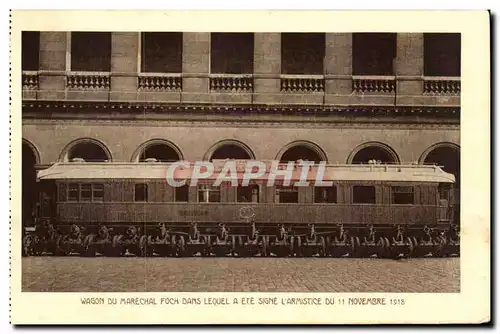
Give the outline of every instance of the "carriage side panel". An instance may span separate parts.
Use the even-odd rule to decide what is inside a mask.
[[[208,223],[216,223],[220,222],[231,223],[244,222],[239,215],[240,208],[248,205],[248,203],[162,203],[156,202],[142,203],[138,202],[116,203],[68,203],[59,203],[57,213],[60,221],[67,224],[75,222],[81,224],[110,223],[114,224],[121,223],[127,224],[142,223],[155,224],[159,222],[169,222],[183,224],[187,224],[191,222]],[[305,205],[297,204],[254,204],[255,218],[256,223],[296,224],[313,223],[327,225],[333,225],[338,223],[353,224],[429,224],[436,222],[436,206],[422,206],[402,205],[397,207],[384,205],[367,205],[309,204]]]
[[[57,182],[58,193],[57,200],[59,202],[65,202],[67,197],[67,183],[63,182]]]

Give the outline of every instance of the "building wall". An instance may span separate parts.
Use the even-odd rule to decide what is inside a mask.
[[[71,32],[40,32],[40,71],[24,74],[24,100],[53,101],[165,102],[174,103],[256,104],[319,105],[410,105],[433,106],[460,106],[460,97],[457,93],[460,78],[424,77],[424,33],[398,33],[396,41],[397,54],[394,63],[394,76],[354,76],[352,70],[352,33],[327,33],[325,37],[325,59],[323,75],[282,75],[281,70],[281,33],[254,33],[254,73],[247,76],[210,73],[210,44],[211,34],[207,32],[195,32],[183,33],[182,58],[182,73],[140,73],[141,53],[140,36],[139,32],[112,32],[111,37],[111,71],[104,73],[71,71]],[[244,88],[239,87],[242,80],[252,85]],[[140,81],[148,84],[141,86]]]
[[[69,143],[79,139],[90,138],[102,142],[109,150],[114,161],[131,161],[136,150],[145,142],[155,139],[165,139],[176,145],[183,155],[184,159],[192,161],[203,159],[212,146],[223,140],[237,140],[248,146],[254,153],[257,159],[276,159],[285,146],[296,141],[307,141],[315,143],[324,151],[330,163],[346,163],[349,156],[358,146],[368,142],[379,142],[392,148],[400,158],[401,162],[414,162],[419,160],[423,152],[433,145],[445,142],[460,145],[460,133],[457,126],[413,125],[342,124],[324,125],[297,123],[292,127],[288,125],[257,124],[252,126],[237,124],[194,124],[174,125],[160,121],[154,122],[126,123],[105,121],[60,121],[54,122],[33,121],[23,126],[23,138],[33,144],[39,152],[42,165],[58,161]]]
[[[417,107],[427,108],[452,107],[458,111],[455,118],[442,121],[438,117],[431,123],[420,123],[418,116],[410,120],[387,116],[384,122],[370,125],[370,120],[359,121],[359,117],[354,117],[346,122],[329,123],[311,121],[311,116],[295,117],[293,125],[280,115],[270,114],[257,124],[244,115],[240,120],[226,123],[215,120],[217,115],[200,117],[194,122],[172,122],[167,119],[155,121],[125,121],[113,120],[109,108],[99,112],[107,120],[96,118],[96,113],[80,114],[77,109],[66,110],[76,119],[70,120],[51,113],[51,108],[45,108],[43,113],[27,116],[29,107],[23,109],[23,137],[37,149],[42,165],[58,161],[66,146],[73,141],[83,138],[91,138],[102,141],[116,161],[130,161],[137,148],[150,139],[166,139],[178,146],[186,160],[202,159],[212,145],[222,140],[233,139],[243,142],[254,151],[256,158],[274,159],[283,147],[296,140],[313,141],[324,151],[330,163],[345,163],[349,155],[361,144],[373,141],[382,143],[392,148],[403,162],[417,161],[424,150],[443,141],[459,145],[460,78],[424,78],[424,33],[398,33],[396,40],[395,76],[389,78],[373,76],[354,76],[352,72],[353,33],[326,33],[324,76],[287,76],[281,74],[281,33],[254,33],[254,73],[243,79],[233,75],[221,76],[230,85],[228,90],[214,84],[220,76],[210,73],[210,32],[191,32],[182,34],[182,73],[140,74],[141,37],[139,32],[112,32],[111,37],[111,71],[107,73],[85,73],[71,71],[71,32],[40,32],[40,70],[23,74],[23,102],[44,104],[87,103],[149,103],[177,105],[252,105],[256,107],[267,105],[282,107],[289,106],[339,107],[356,106],[380,108]],[[252,88],[243,90],[233,89],[237,80],[251,80]],[[321,90],[295,86],[302,82],[322,82]],[[141,80],[151,83],[167,79],[170,83],[148,88],[140,85]],[[394,88],[387,89],[389,82],[394,83]]]

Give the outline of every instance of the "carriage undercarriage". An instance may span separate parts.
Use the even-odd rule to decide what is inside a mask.
[[[81,231],[65,234],[53,233],[49,235],[28,235],[23,238],[23,256],[32,256],[51,255],[62,256],[77,255],[90,257],[102,256],[183,257],[201,256],[205,257],[344,257],[365,258],[439,257],[460,256],[460,241],[458,228],[454,225],[441,228],[424,226],[420,228],[407,229],[405,225],[353,227],[342,224],[317,231],[314,224],[286,228],[283,224],[273,234],[268,230],[261,234],[253,223],[249,232],[243,232],[236,229],[233,233],[229,227],[222,223],[214,230],[200,232],[196,223],[190,226],[188,232],[174,230],[161,223],[156,231],[141,232],[139,228],[128,227],[125,232],[112,234],[112,230],[101,225],[97,232],[84,235]]]

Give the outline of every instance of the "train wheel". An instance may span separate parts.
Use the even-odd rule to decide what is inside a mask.
[[[423,257],[425,254],[425,246],[422,247],[422,241],[418,239],[415,237],[413,237],[414,241],[414,245],[416,245],[414,252],[414,256],[417,257]]]
[[[70,245],[68,241],[68,236],[66,236],[62,235],[57,238],[55,249],[56,247],[56,252],[54,252],[58,255],[67,256],[70,254],[71,248],[70,250]]]
[[[322,235],[320,238],[319,244],[320,242],[319,253],[320,257],[325,257],[326,255],[327,247],[325,238]]]
[[[433,253],[434,256],[439,257],[444,257],[445,255],[446,244],[446,240],[444,238],[440,237],[436,240],[435,244],[436,243],[435,251]]]
[[[302,257],[303,255],[302,241],[301,237],[297,237],[296,243],[296,247],[293,248],[296,248],[295,255],[298,257]]]
[[[449,242],[450,246],[450,255],[453,256],[460,256],[460,239]]]
[[[377,245],[377,257],[379,257],[383,258],[387,256],[387,248],[385,240],[385,238],[381,237],[380,237],[378,242]]]
[[[186,252],[186,248],[185,239],[183,235],[179,236],[178,247],[178,256],[181,257],[185,256]]]
[[[245,248],[245,244],[242,236],[238,236],[237,239],[237,250],[236,250],[238,258],[239,257],[244,257],[247,255],[247,251]]]
[[[349,255],[350,257],[354,257],[356,250],[355,238],[353,237],[351,237],[350,242],[350,250]]]
[[[153,236],[149,235],[147,239],[147,256],[153,256],[155,252],[155,243],[153,239]]]
[[[54,255],[59,256],[68,255],[66,254],[65,253],[64,248],[65,248],[63,244],[64,243],[63,240],[64,236],[63,235],[59,235],[56,239],[54,245]]]
[[[386,253],[387,255],[385,256],[390,257],[392,254],[392,247],[390,242],[388,238],[386,236],[384,239],[385,241],[386,249]]]
[[[33,254],[37,256],[41,256],[44,251],[44,243],[45,243],[40,237],[36,236],[34,237],[33,248]]]
[[[108,238],[102,245],[101,247],[103,255],[109,257],[116,256],[116,250],[118,250],[114,247],[113,246],[113,240],[112,238]],[[122,254],[125,255],[127,248],[123,247],[122,250]]]
[[[121,243],[123,236],[121,235],[115,235],[112,239],[110,250],[111,256],[122,256],[125,254],[125,250]]]
[[[415,246],[413,238],[409,237],[407,237],[408,251],[408,256],[411,257],[414,255],[416,248],[416,244]]]
[[[289,240],[289,256],[293,257],[295,254],[294,249],[295,237],[293,236],[291,236]]]
[[[234,236],[231,236],[231,242],[230,255],[234,257],[236,256],[236,250],[237,252],[236,247],[237,247],[236,240],[236,236],[232,235]]]
[[[331,251],[332,245],[331,238],[332,237],[328,236],[326,238],[326,245],[325,256],[332,256],[332,249]]]
[[[197,244],[197,249],[199,249],[200,256],[205,257],[211,256],[210,255],[210,239],[203,236],[200,236],[199,240],[199,244]],[[196,254],[196,250],[195,253],[194,251],[192,255],[194,255]]]
[[[146,235],[142,235],[139,240],[139,254],[141,257],[145,257],[148,256],[149,248],[148,242],[148,238]]]
[[[411,241],[412,239],[413,247],[413,252],[412,257],[416,257],[418,252],[418,248],[419,244],[416,237],[410,237]]]
[[[23,252],[22,251],[22,256],[25,257],[32,255],[33,251],[33,243],[34,239],[32,235],[28,235],[23,238],[22,246]]]
[[[86,251],[87,256],[91,257],[95,257],[97,252],[96,249],[96,245],[92,243],[93,244],[89,244]]]
[[[355,256],[358,257],[362,257],[362,256],[364,252],[363,248],[361,244],[360,239],[357,235],[355,238],[354,236],[355,248]]]
[[[84,240],[82,250],[82,255],[88,257],[95,256],[95,249],[93,246],[94,235],[90,234],[84,238]]]
[[[266,257],[268,256],[269,246],[269,240],[268,236],[263,236],[262,239],[262,244],[261,255],[262,257]]]
[[[162,253],[162,256],[166,256],[167,257],[171,256],[174,257],[178,257],[180,256],[179,245],[179,241],[176,235],[172,235],[170,238],[170,247],[169,249],[165,249]]]

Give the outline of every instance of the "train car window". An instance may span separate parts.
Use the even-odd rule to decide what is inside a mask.
[[[459,199],[459,195],[458,192],[449,185],[447,184],[439,184],[438,188],[439,204],[439,205],[443,206],[447,206],[450,203],[455,203],[455,197]]]
[[[392,188],[391,186],[392,200],[392,204],[414,204],[414,188],[410,186],[393,186]]]
[[[67,197],[68,201],[79,201],[79,184],[72,183],[68,185],[68,195]]]
[[[189,194],[189,186],[187,185],[183,185],[185,186],[177,187],[175,189],[175,202],[188,202]]]
[[[286,187],[282,186],[284,187],[279,187],[277,190],[277,202],[280,203],[298,203],[298,188],[294,187]]]
[[[104,200],[104,185],[102,184],[93,184],[92,187],[92,200],[95,202],[103,202]]]
[[[201,185],[198,189],[198,202],[203,203],[220,202],[221,200],[220,188],[219,187],[215,187],[208,185]]]
[[[314,199],[314,203],[337,203],[337,188],[336,186],[332,186],[330,187],[315,187]]]
[[[90,184],[81,184],[80,187],[80,200],[83,201],[91,201],[92,199],[92,185]]]
[[[237,191],[237,202],[259,203],[259,189],[258,185],[254,185],[252,186],[238,186]]]
[[[148,185],[143,183],[137,183],[139,184],[135,184],[135,201],[138,202],[147,202],[148,200]]]
[[[352,192],[353,198],[353,203],[358,204],[375,204],[376,202],[376,194],[375,187],[373,186],[353,186],[353,194]]]
[[[447,200],[447,202],[450,198],[450,191],[451,187],[445,184],[439,184],[438,188],[440,201],[441,200]]]

